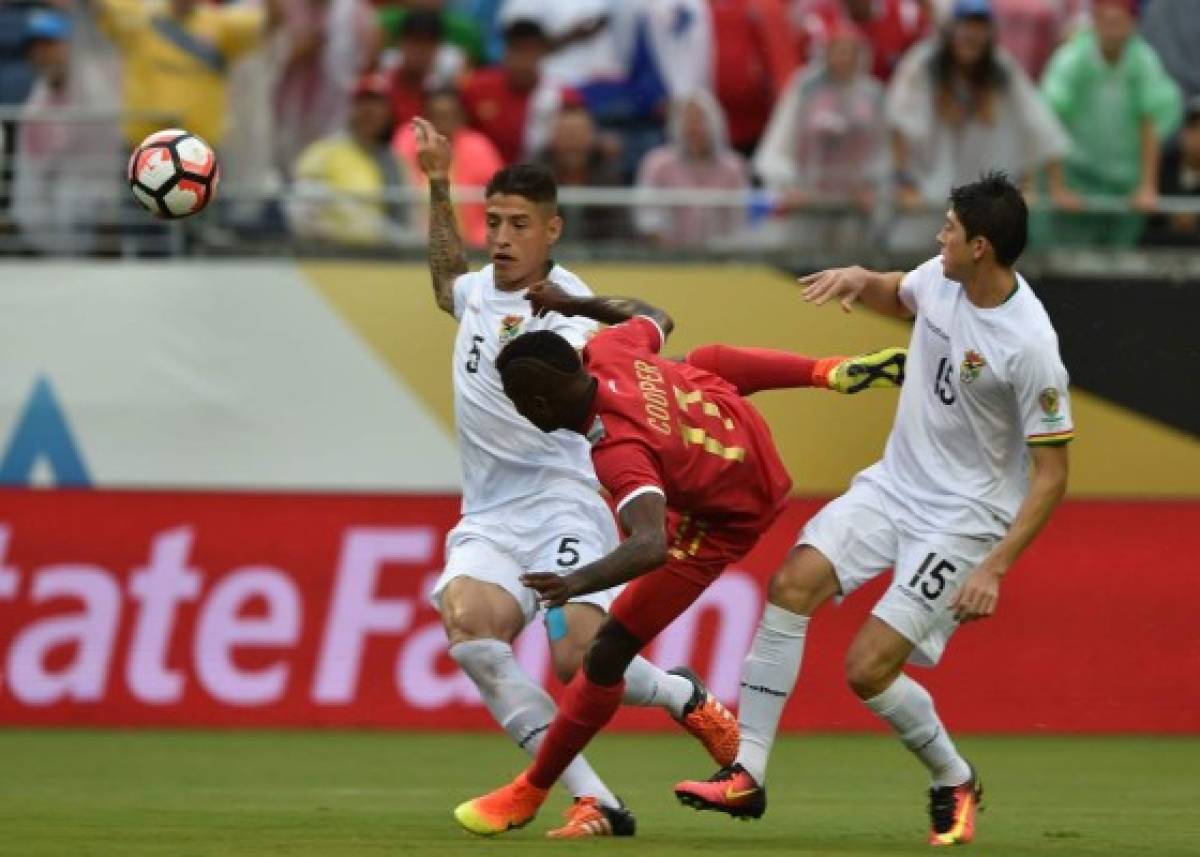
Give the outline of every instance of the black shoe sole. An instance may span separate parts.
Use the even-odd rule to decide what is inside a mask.
[[[676,791],[675,795],[681,804],[699,811],[713,811],[722,813],[743,821],[756,820],[761,818],[766,809],[765,794],[762,801],[745,807],[731,807],[712,803],[696,795],[686,792]]]

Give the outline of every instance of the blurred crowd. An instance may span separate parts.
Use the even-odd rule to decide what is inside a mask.
[[[470,196],[503,164],[532,160],[551,167],[562,187],[632,188],[633,205],[590,203],[565,209],[567,235],[582,241],[620,239],[669,246],[711,246],[732,242],[821,247],[873,238],[895,249],[929,246],[951,187],[997,167],[1020,179],[1037,206],[1034,239],[1053,245],[1200,244],[1198,215],[1162,205],[1163,198],[1200,195],[1200,0],[274,0],[0,0],[0,116],[5,128],[0,196],[6,223],[33,252],[91,252],[103,241],[105,217],[129,203],[120,183],[128,151],[154,129],[182,126],[206,139],[222,156],[222,221],[285,230],[307,241],[378,246],[412,241],[424,231],[422,205],[399,191],[422,188],[410,119],[423,114],[451,141],[455,156],[452,183]],[[747,204],[665,204],[671,190],[729,191]],[[458,213],[466,241],[479,247],[486,237],[482,203],[463,202]]]

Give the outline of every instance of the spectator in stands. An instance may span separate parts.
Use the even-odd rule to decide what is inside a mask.
[[[285,5],[279,41],[281,52],[273,95],[273,138],[276,162],[285,172],[310,144],[344,127],[351,97],[356,81],[373,63],[380,48],[380,35],[373,8],[367,0],[291,0]]]
[[[194,0],[172,0],[161,7],[135,0],[89,0],[99,15],[100,26],[114,42],[123,60],[124,110],[135,115],[122,125],[126,143],[132,147],[170,119],[218,147],[224,138],[227,108],[226,79],[230,63],[261,45],[267,32],[279,22],[279,0],[267,0],[265,8],[244,3],[229,5],[212,5]]]
[[[1189,197],[1192,204],[1200,204],[1200,95],[1195,95],[1188,101],[1183,127],[1177,138],[1165,150],[1160,168],[1159,185],[1160,195],[1164,197]],[[1200,215],[1195,212],[1175,212],[1157,215],[1151,218],[1146,239],[1148,243],[1163,245],[1179,245],[1200,246]]]
[[[1039,80],[1050,57],[1068,32],[1081,0],[993,0],[997,41],[1021,66],[1033,81]]]
[[[870,48],[871,73],[881,81],[888,81],[906,52],[929,33],[931,21],[926,0],[792,0],[791,13],[793,29],[798,32],[802,58],[807,59],[812,50],[828,43],[830,32],[847,19],[863,33]]]
[[[346,131],[315,143],[303,153],[295,169],[296,181],[288,207],[289,218],[294,231],[302,237],[317,238],[344,244],[365,246],[398,243],[412,236],[407,217],[408,205],[384,197],[408,185],[403,160],[390,147],[393,123],[386,79],[377,73],[363,77],[355,89]]]
[[[1154,0],[1145,9],[1142,24],[1142,35],[1157,52],[1162,63],[1187,96],[1200,95],[1200,6],[1193,0]]]
[[[1054,53],[1041,84],[1044,97],[1066,126],[1073,142],[1066,169],[1068,185],[1080,195],[1127,198],[1134,209],[1147,213],[1157,205],[1160,141],[1170,136],[1179,125],[1182,111],[1180,89],[1168,76],[1152,47],[1138,35],[1131,0],[1094,0],[1092,28],[1082,31]],[[1055,217],[1049,225],[1054,243],[1125,246],[1137,243],[1145,218],[1134,212],[1095,212]]]
[[[739,207],[702,206],[698,205],[656,207],[653,203],[656,191],[663,189],[691,189],[745,191],[751,187],[747,166],[741,155],[731,149],[723,113],[715,97],[705,90],[698,90],[690,98],[673,104],[668,131],[668,144],[650,151],[643,160],[638,175],[639,202],[635,214],[638,231],[665,246],[704,247],[712,242],[734,237],[744,225],[744,209]]]
[[[455,85],[465,71],[465,57],[460,48],[443,43],[444,28],[441,16],[437,12],[418,10],[405,14],[399,27],[398,50],[388,52],[382,63],[384,69],[389,69],[392,107],[398,127],[405,125],[414,117],[423,113],[428,93]]]
[[[796,72],[774,111],[766,135],[754,158],[755,171],[779,198],[778,211],[797,215],[816,201],[834,201],[853,205],[863,213],[846,217],[809,217],[793,225],[792,232],[803,232],[818,245],[834,246],[863,231],[864,215],[874,210],[884,187],[888,163],[883,87],[869,72],[869,49],[862,32],[845,20],[827,34],[827,44],[817,48],[809,66]]]
[[[120,142],[115,118],[83,121],[77,117],[57,118],[57,112],[91,108],[102,97],[103,80],[73,65],[70,45],[71,21],[63,13],[41,9],[28,18],[27,54],[37,77],[22,112],[17,144],[13,213],[25,242],[37,251],[49,254],[85,254],[95,249],[99,236],[97,227],[114,217],[120,186],[120,163],[114,156]]]
[[[600,138],[590,115],[582,106],[569,106],[559,113],[554,123],[548,145],[537,159],[552,171],[560,188],[573,187],[619,187],[624,185],[619,154],[614,143]],[[628,236],[630,232],[628,215],[625,206],[584,205],[580,206],[563,206],[561,212],[564,222],[564,230],[575,240],[609,240]]]
[[[527,158],[544,148],[549,139],[551,126],[565,98],[570,98],[569,91],[543,80],[539,68],[550,47],[548,37],[536,22],[519,19],[505,29],[506,51],[502,65],[475,71],[463,85],[464,102],[472,125],[489,137],[507,163],[514,163]]]
[[[500,25],[505,26],[518,20],[535,21],[549,37],[551,50],[540,67],[543,75],[549,82],[568,87],[581,87],[596,79],[619,75],[622,70],[616,54],[611,24],[615,0],[573,0],[569,3],[558,0],[504,0],[499,13]]]
[[[407,18],[414,14],[436,15],[443,23],[445,43],[454,48],[456,53],[467,62],[476,66],[490,63],[483,28],[472,14],[454,9],[447,9],[444,0],[408,0],[402,5],[386,5],[379,9],[379,20],[389,40],[399,40],[403,35]]]
[[[453,157],[450,176],[451,190],[458,191],[469,189],[482,190],[503,164],[501,157],[489,139],[480,132],[466,126],[465,111],[459,94],[452,88],[430,94],[426,101],[425,117],[433,124],[437,132],[449,140]],[[482,248],[486,243],[486,228],[485,205],[480,202],[464,202],[457,205],[460,233],[469,245]],[[427,185],[427,180],[419,167],[416,155],[416,137],[411,121],[397,127],[392,147],[404,160],[409,176],[423,188]]]
[[[734,148],[748,156],[753,152],[765,128],[773,106],[799,64],[797,45],[789,31],[786,6],[782,0],[710,0],[709,4],[715,41],[714,86],[716,96],[727,117],[730,142]]]
[[[1056,204],[1066,206],[1077,204],[1064,184],[1061,161],[1070,144],[1066,133],[1021,67],[995,44],[991,7],[988,0],[956,0],[953,18],[942,34],[915,47],[903,60],[891,82],[885,99],[891,138],[896,199],[902,211],[934,213],[934,217],[909,218],[898,224],[892,240],[900,246],[927,239],[931,226],[935,228],[952,187],[974,180],[988,170],[1000,169],[1025,182],[1045,167],[1051,178],[1051,195]]]

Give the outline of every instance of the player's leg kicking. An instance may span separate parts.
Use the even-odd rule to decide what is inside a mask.
[[[810,521],[799,545],[772,578],[768,603],[743,668],[739,713],[741,743],[735,763],[720,770],[709,781],[686,781],[676,785],[676,795],[685,805],[724,812],[736,817],[758,818],[766,811],[766,767],[781,716],[800,671],[810,617],[832,596],[847,594],[894,564],[898,575],[849,649],[846,662],[847,680],[864,704],[891,725],[902,742],[931,772],[931,845],[957,844],[971,841],[982,791],[974,770],[958,752],[937,715],[928,691],[901,671],[910,657],[930,665],[936,662],[954,626],[946,605],[962,582],[944,568],[935,574],[943,554],[957,557],[946,567],[969,569],[980,548],[958,544],[946,550],[911,541],[898,532],[882,511],[882,501],[869,486],[857,485]]]

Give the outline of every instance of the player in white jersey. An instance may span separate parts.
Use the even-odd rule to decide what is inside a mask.
[[[427,121],[417,118],[418,161],[430,180],[430,265],[436,304],[460,323],[452,359],[456,418],[462,462],[463,518],[447,538],[445,568],[432,593],[448,634],[451,655],[473,681],[494,718],[521,749],[533,754],[556,711],[550,696],[517,665],[511,643],[540,610],[535,593],[520,583],[519,576],[529,570],[559,569],[564,574],[612,552],[618,540],[613,518],[599,492],[586,439],[572,432],[543,433],[520,416],[504,393],[494,361],[502,346],[523,332],[550,329],[581,349],[596,323],[551,312],[535,318],[525,295],[528,287],[547,278],[572,295],[591,295],[580,279],[549,259],[562,228],[554,179],[546,169],[528,164],[505,168],[492,178],[486,191],[487,238],[492,264],[475,273],[469,273],[449,194],[450,146]],[[737,746],[736,720],[688,669],[665,672],[640,657],[625,674],[625,704],[661,707],[703,743],[715,761],[729,763]],[[576,799],[566,824],[550,836],[633,835],[635,819],[580,756],[562,780]],[[582,596],[545,616],[553,664],[560,681],[570,682],[616,593],[609,591]]]
[[[882,460],[858,475],[848,491],[807,522],[798,544],[771,580],[769,601],[743,669],[739,712],[741,744],[736,762],[707,781],[678,783],[675,793],[684,804],[755,819],[764,813],[766,764],[782,712],[798,676],[810,616],[831,597],[844,597],[892,567],[892,581],[845,656],[847,682],[867,707],[883,718],[930,772],[931,846],[970,842],[982,791],[976,772],[961,756],[938,718],[929,692],[902,671],[906,661],[933,666],[959,623],[993,615],[1002,578],[1048,520],[1066,490],[1068,467],[1067,444],[1073,431],[1065,369],[1059,356],[1057,337],[1040,301],[1013,266],[1027,242],[1027,209],[1019,191],[1000,173],[954,190],[946,220],[937,237],[942,253],[909,273],[880,274],[853,267],[803,277],[804,299],[820,304],[837,299],[848,312],[855,299],[884,314],[915,320],[898,412]]]

